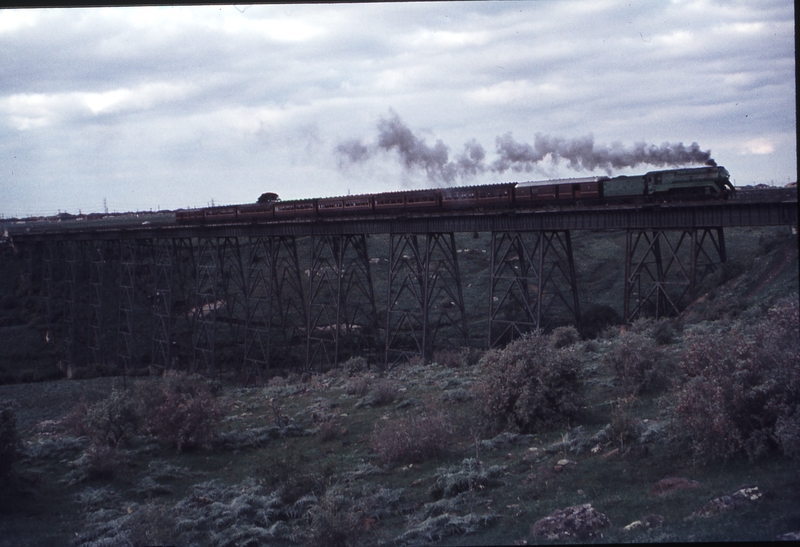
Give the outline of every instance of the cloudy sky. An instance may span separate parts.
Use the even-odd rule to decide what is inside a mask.
[[[793,3],[788,0],[542,1],[222,6],[0,10],[0,215],[13,216],[73,212],[128,211],[253,202],[264,191],[275,191],[284,199],[441,186],[642,172],[674,164],[698,164],[709,158],[728,168],[737,185],[797,181],[797,146]]]

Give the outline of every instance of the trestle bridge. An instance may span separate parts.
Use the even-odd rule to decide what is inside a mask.
[[[62,365],[110,364],[126,372],[146,366],[159,370],[174,368],[209,374],[237,373],[246,384],[265,380],[269,369],[288,366],[303,370],[324,370],[358,354],[383,367],[417,355],[429,360],[435,349],[468,345],[469,330],[455,233],[491,233],[485,347],[494,347],[533,329],[547,326],[555,315],[580,327],[581,319],[571,235],[576,230],[625,232],[623,311],[626,323],[642,315],[674,316],[693,298],[701,278],[727,260],[724,231],[727,227],[797,225],[797,194],[795,189],[758,192],[725,201],[683,202],[644,206],[577,206],[508,212],[457,212],[444,215],[373,216],[212,226],[140,225],[119,227],[22,224],[9,231],[14,250],[24,259],[23,280],[29,291],[39,295],[49,340],[57,341]],[[383,242],[381,258],[370,256],[369,238]]]

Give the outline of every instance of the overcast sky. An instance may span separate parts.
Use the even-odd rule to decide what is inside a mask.
[[[642,173],[671,164],[697,164],[710,157],[728,169],[737,185],[797,181],[797,142],[793,3],[789,1],[553,1],[530,1],[0,10],[0,213],[6,216],[104,211],[128,211],[253,202],[264,191],[276,192],[285,199],[430,187],[610,174]]]

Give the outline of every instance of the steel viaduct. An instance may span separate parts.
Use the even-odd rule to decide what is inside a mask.
[[[29,291],[39,295],[49,338],[58,343],[62,365],[111,364],[125,372],[144,366],[157,370],[176,368],[209,374],[236,373],[246,384],[263,381],[266,371],[279,366],[323,370],[357,354],[385,367],[416,354],[428,360],[436,348],[467,345],[468,327],[455,236],[458,232],[491,232],[489,292],[486,296],[488,324],[486,343],[490,348],[548,323],[548,317],[557,312],[580,327],[580,312],[570,232],[577,230],[614,230],[626,232],[624,297],[624,320],[629,323],[641,315],[675,315],[693,298],[700,279],[726,261],[725,227],[797,225],[797,189],[743,192],[729,201],[683,202],[644,206],[566,206],[543,209],[398,216],[371,216],[208,226],[140,225],[120,227],[26,223],[10,229],[9,241],[23,260],[23,281]],[[380,235],[388,241],[386,264],[368,254],[367,238]],[[386,304],[379,316],[376,297]]]

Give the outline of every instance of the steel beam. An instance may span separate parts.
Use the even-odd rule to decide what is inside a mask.
[[[431,358],[437,336],[446,333],[449,347],[465,346],[468,340],[466,315],[454,236],[453,232],[419,234],[403,233],[390,235],[390,246],[385,349],[384,365],[389,366],[417,355],[424,360]]]
[[[712,228],[673,230],[628,230],[626,236],[624,315],[626,322],[630,323],[640,316],[647,315],[658,318],[678,315],[696,296],[696,288],[706,275],[714,271],[727,260],[723,228]]]
[[[245,306],[246,310],[245,339],[243,365],[246,387],[252,381],[260,385],[264,383],[262,372],[267,373],[271,365],[271,352],[272,318],[278,297],[275,286],[276,279],[275,270],[276,264],[273,238],[250,237],[248,243],[248,251],[245,271],[246,277]]]
[[[152,300],[152,325],[151,372],[162,373],[172,367],[172,344],[173,340],[172,325],[173,291],[172,268],[175,251],[173,240],[169,239],[157,239],[152,242],[151,250],[153,263]]]
[[[301,278],[296,240],[292,237],[276,237],[272,238],[252,237],[248,240],[245,268],[245,336],[243,362],[245,385],[254,382],[261,384],[266,380],[265,376],[276,363],[285,367],[298,366],[300,362],[292,356],[292,348],[302,340],[306,340],[307,320],[303,283]]]
[[[56,289],[54,274],[55,265],[54,262],[57,252],[56,248],[57,242],[55,240],[43,242],[42,257],[42,283],[41,300],[46,322],[46,330],[45,339],[47,344],[51,343],[55,344],[58,336],[55,330],[55,325],[53,313],[53,301]]]
[[[492,235],[488,346],[492,348],[504,344],[528,332],[546,327],[555,322],[572,322],[580,330],[580,312],[570,231],[538,232],[494,232]]]
[[[215,362],[216,323],[217,311],[225,302],[219,299],[219,260],[217,238],[198,238],[195,256],[195,266],[196,270],[195,281],[195,305],[193,309],[193,359],[191,373],[201,371],[212,376],[216,371]]]
[[[105,365],[106,359],[106,348],[104,342],[106,326],[104,320],[105,309],[104,302],[104,290],[106,278],[106,250],[107,242],[100,240],[89,242],[90,265],[89,296],[89,322],[88,345],[93,363],[100,365]]]
[[[311,265],[309,272],[308,323],[306,327],[306,368],[322,370],[326,367],[337,367],[340,359],[366,352],[368,361],[376,348],[377,332],[377,315],[365,235],[354,235],[324,236],[312,239]]]
[[[64,323],[63,350],[62,360],[67,367],[74,367],[79,363],[75,363],[75,351],[77,312],[77,294],[76,290],[77,266],[77,242],[68,240],[60,242],[60,258],[63,262],[62,304],[63,308],[62,319]]]
[[[117,330],[117,362],[126,378],[139,364],[139,348],[137,343],[135,313],[136,307],[137,245],[136,240],[120,240],[119,245],[119,255],[118,282],[119,298]]]

